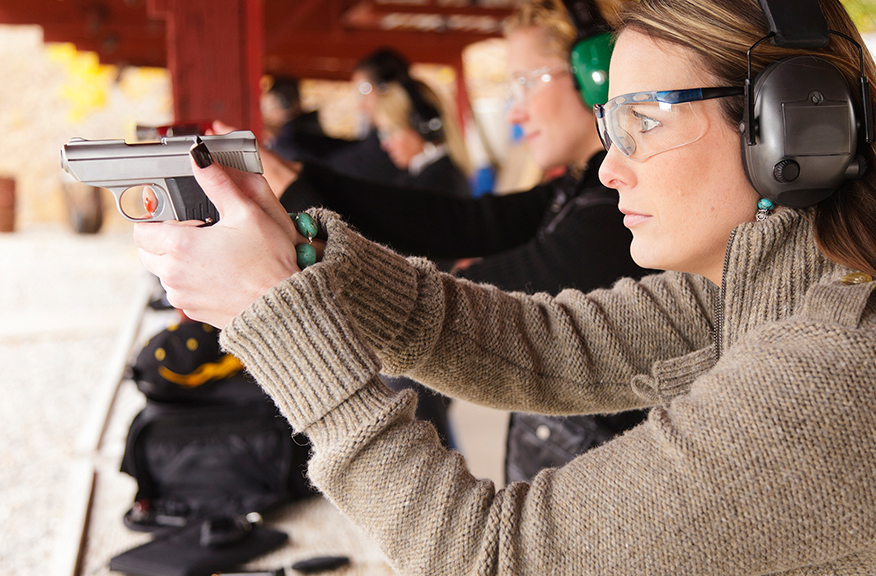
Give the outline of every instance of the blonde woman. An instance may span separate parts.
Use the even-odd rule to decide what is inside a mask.
[[[444,110],[436,93],[423,82],[408,78],[378,86],[373,116],[381,146],[396,166],[406,174],[395,184],[403,186],[435,190],[451,196],[464,198],[470,195],[467,176],[471,171],[467,151],[455,122]]]

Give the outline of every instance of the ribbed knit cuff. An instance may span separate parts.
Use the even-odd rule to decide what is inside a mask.
[[[269,394],[295,429],[303,431],[371,381],[380,370],[380,363],[349,318],[350,314],[334,295],[330,274],[317,265],[303,273],[297,274],[274,288],[232,321],[220,335],[220,344],[240,360]]]
[[[435,328],[443,319],[443,292],[438,274],[429,260],[417,258],[407,259],[378,244],[372,242],[355,233],[335,214],[327,210],[315,209],[309,211],[329,237],[322,263],[331,268],[338,292],[368,342],[384,363],[384,372],[392,374],[402,373],[416,362],[418,352],[429,348],[429,339],[434,338]]]
[[[695,379],[714,367],[714,346],[709,346],[683,356],[655,362],[652,366],[651,375],[635,375],[631,382],[633,389],[641,396],[651,401],[667,404],[676,397],[688,392]]]
[[[393,418],[401,411],[407,410],[409,419],[413,419],[417,401],[416,393],[409,389],[396,392],[389,389],[378,377],[368,384],[323,418],[312,425],[306,432],[316,448],[339,443],[349,438],[360,437],[361,432],[365,427],[376,431],[382,429],[386,418]]]

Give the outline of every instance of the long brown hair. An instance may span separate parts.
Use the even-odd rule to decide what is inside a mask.
[[[619,15],[618,31],[628,27],[657,39],[684,46],[697,54],[704,69],[725,86],[742,86],[747,76],[747,51],[756,42],[768,34],[768,25],[757,0],[642,0],[638,2],[624,4]],[[814,223],[817,246],[827,257],[841,264],[876,275],[876,152],[872,144],[858,147],[870,168],[862,179],[847,182],[834,194],[814,207],[806,210]],[[829,46],[816,51],[781,48],[764,41],[752,53],[752,71],[755,75],[771,62],[789,56],[808,53],[823,57],[838,67],[852,86],[857,86],[860,75],[860,59],[857,47],[845,40],[832,35]],[[863,46],[864,42],[840,0],[820,0],[830,29],[847,35]],[[737,126],[742,118],[744,100],[742,96],[722,99],[725,115],[732,126]],[[865,46],[864,51],[865,74],[870,78],[876,78],[876,67]]]

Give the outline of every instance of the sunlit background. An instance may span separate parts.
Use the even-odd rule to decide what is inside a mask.
[[[0,178],[14,179],[16,189],[16,227],[65,223],[69,218],[70,189],[65,196],[58,155],[61,147],[70,137],[133,139],[136,124],[159,125],[172,121],[169,74],[163,69],[106,66],[98,64],[96,54],[78,52],[70,44],[43,44],[41,30],[38,26],[0,26],[0,135]],[[474,109],[493,123],[503,115],[504,42],[496,39],[471,46],[464,56],[466,80]],[[302,90],[305,107],[313,108],[319,105],[321,119],[328,133],[343,137],[352,136],[356,125],[352,88],[347,82],[303,80]],[[450,102],[454,101],[455,80],[453,69],[438,66],[416,65],[413,73],[426,80]],[[876,37],[876,0],[845,0],[846,6],[871,44]],[[104,226],[115,228],[128,226],[111,208],[111,196],[105,195]],[[510,131],[503,131],[492,144],[504,155],[510,143]],[[469,134],[468,142],[478,149],[477,136]],[[476,149],[471,151],[477,161],[480,151]]]

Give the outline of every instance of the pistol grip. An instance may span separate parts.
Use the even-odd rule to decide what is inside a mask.
[[[199,220],[214,223],[219,221],[220,216],[215,206],[206,195],[193,176],[185,176],[187,177],[170,178],[166,180],[168,194],[178,220]]]

